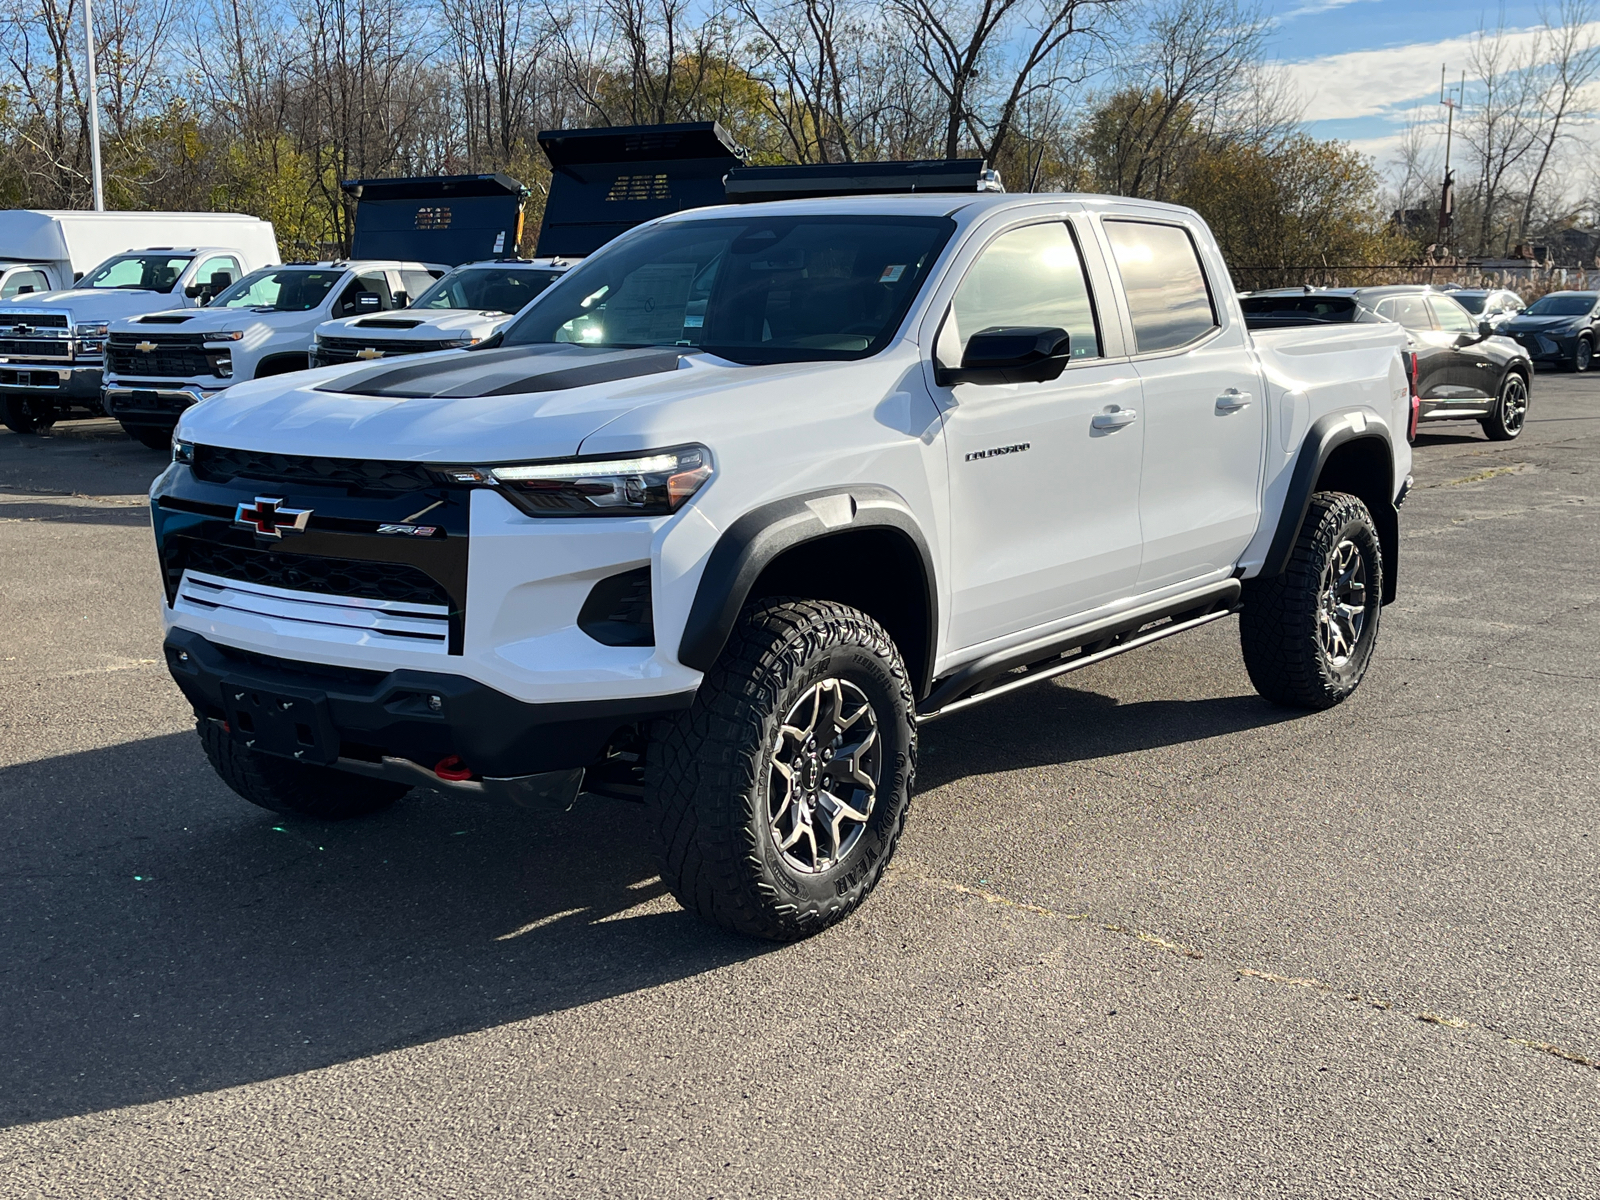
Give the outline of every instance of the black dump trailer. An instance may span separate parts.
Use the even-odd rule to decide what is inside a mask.
[[[725,203],[724,178],[744,161],[742,151],[718,122],[701,122],[642,126],[623,126],[541,132],[537,138],[552,167],[552,180],[535,253],[541,257],[584,257],[637,224],[681,210]]]
[[[357,202],[351,258],[405,260],[448,266],[519,254],[526,187],[503,173],[343,181],[341,188]]]

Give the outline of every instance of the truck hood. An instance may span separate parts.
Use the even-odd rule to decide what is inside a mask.
[[[69,313],[73,324],[107,323],[138,314],[164,310],[174,304],[171,293],[106,288],[102,289],[73,289],[31,294],[0,302],[0,313],[13,309],[66,309]]]
[[[1498,328],[1500,332],[1507,335],[1522,332],[1555,332],[1580,324],[1587,324],[1587,318],[1582,316],[1529,316],[1523,315],[1511,318]]]
[[[311,314],[301,313],[272,314],[247,308],[223,308],[219,309],[165,309],[133,314],[113,326],[113,332],[178,332],[199,334],[248,329],[255,325],[267,326],[273,316],[299,317],[302,321]]]
[[[317,327],[316,334],[322,337],[357,338],[373,341],[447,340],[459,338],[486,338],[511,321],[516,315],[486,310],[411,310],[407,309],[375,316],[348,317],[324,322]]]
[[[795,367],[741,367],[703,356],[686,357],[672,347],[619,350],[544,345],[479,351],[455,351],[358,367],[338,366],[243,383],[186,411],[176,432],[183,440],[268,453],[420,461],[462,462],[554,458],[575,454],[585,437],[637,407],[746,382]]]

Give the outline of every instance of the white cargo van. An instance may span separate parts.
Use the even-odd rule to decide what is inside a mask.
[[[144,312],[197,306],[244,274],[280,261],[273,225],[254,217],[232,213],[61,212],[13,210],[0,212],[0,403],[5,423],[19,433],[45,428],[75,407],[99,414],[105,328],[111,320]]]

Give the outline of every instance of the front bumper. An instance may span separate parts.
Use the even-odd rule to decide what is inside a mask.
[[[125,423],[174,428],[183,412],[194,405],[221,393],[225,388],[206,388],[196,385],[177,385],[155,384],[147,386],[129,385],[113,380],[104,389],[102,403],[107,414]]]
[[[1543,333],[1511,335],[1535,364],[1564,364],[1575,355],[1578,333],[1573,332],[1552,335]]]
[[[233,737],[254,742],[251,748],[310,763],[421,783],[443,759],[457,756],[474,781],[499,783],[552,772],[573,771],[592,765],[619,730],[676,713],[689,705],[694,692],[613,700],[526,703],[461,675],[404,669],[382,672],[309,664],[233,649],[181,628],[169,629],[163,651],[170,671],[199,718],[226,721]]]
[[[47,395],[62,402],[97,406],[100,401],[103,371],[102,365],[65,366],[52,363],[33,363],[12,360],[0,363],[0,393],[26,393],[30,395]]]

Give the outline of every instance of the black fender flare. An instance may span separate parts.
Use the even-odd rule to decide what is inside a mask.
[[[680,663],[704,673],[718,658],[752,589],[765,568],[785,552],[806,543],[865,529],[888,529],[905,538],[916,551],[922,566],[927,635],[923,664],[908,663],[922,692],[930,680],[938,642],[938,599],[933,559],[922,530],[905,500],[891,489],[869,485],[852,485],[809,492],[763,504],[738,518],[722,533],[707,560],[680,641],[677,657]]]
[[[1294,466],[1280,517],[1260,574],[1263,578],[1281,575],[1286,569],[1319,479],[1332,453],[1343,445],[1366,439],[1381,446],[1389,468],[1381,503],[1374,503],[1372,497],[1364,497],[1376,524],[1384,559],[1384,605],[1395,600],[1398,574],[1399,531],[1398,512],[1394,502],[1395,486],[1392,447],[1386,434],[1386,427],[1365,419],[1357,426],[1348,411],[1325,415],[1313,423],[1304,438]]]

